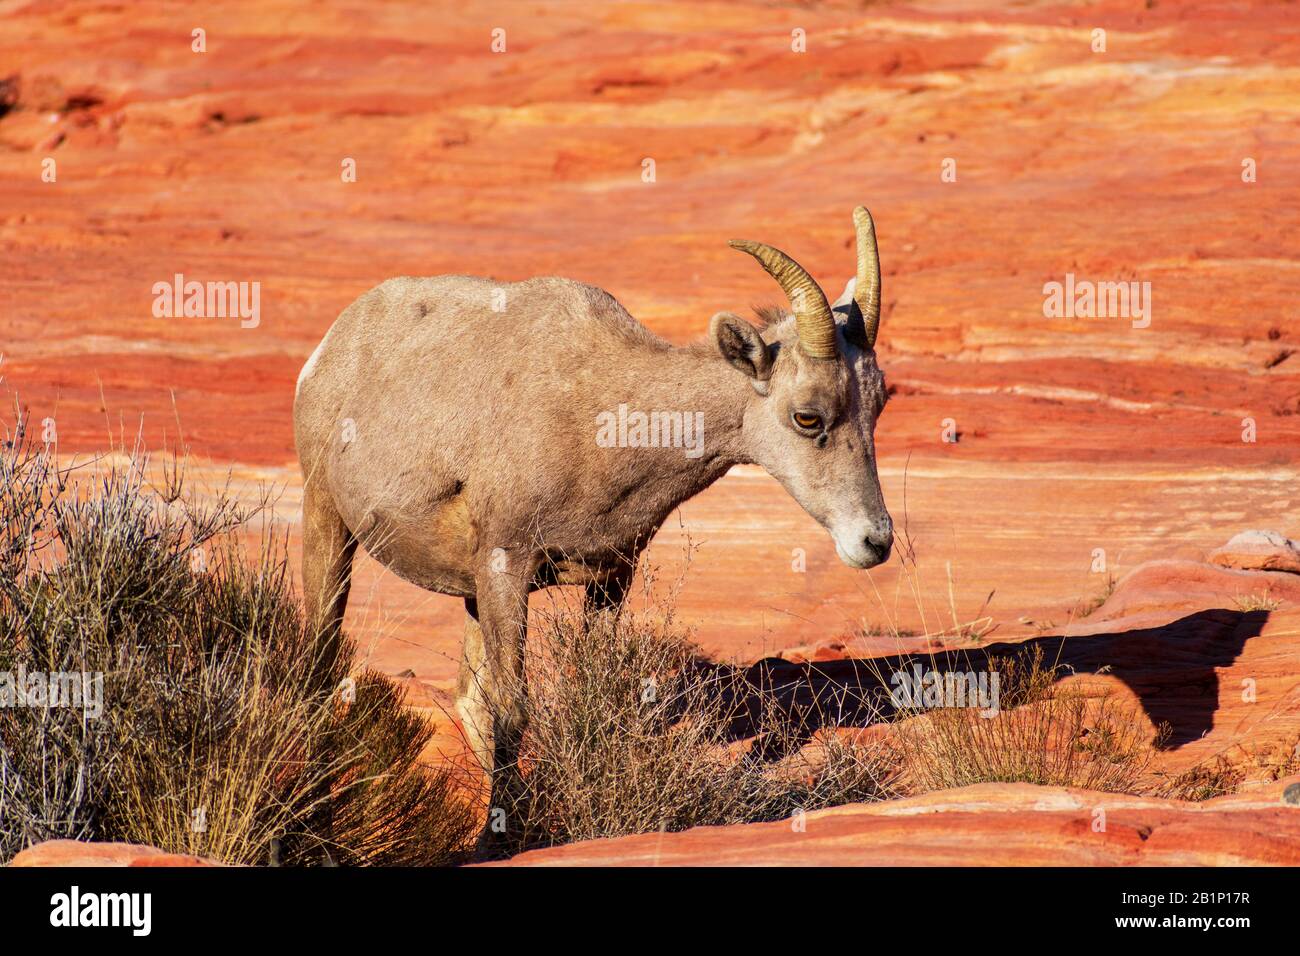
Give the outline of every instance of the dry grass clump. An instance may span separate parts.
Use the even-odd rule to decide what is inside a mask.
[[[1235,744],[1224,751],[1198,763],[1179,774],[1169,777],[1163,785],[1156,790],[1156,795],[1187,801],[1201,801],[1240,792],[1252,785],[1280,780],[1300,772],[1300,740],[1270,745]]]
[[[1244,612],[1265,611],[1272,611],[1278,609],[1282,604],[1281,600],[1273,597],[1268,591],[1264,591],[1243,595],[1234,596],[1234,604],[1237,610]]]
[[[1244,769],[1233,765],[1222,755],[1216,755],[1212,760],[1198,764],[1170,779],[1155,792],[1157,796],[1186,801],[1202,801],[1237,792],[1247,777]]]
[[[249,558],[240,539],[259,507],[241,508],[224,489],[204,504],[185,492],[181,469],[165,470],[162,488],[148,485],[144,454],[93,469],[61,469],[47,450],[34,449],[17,435],[0,459],[0,673],[101,675],[102,707],[0,706],[0,861],[39,841],[56,838],[139,842],[237,863],[438,864],[460,859],[475,828],[474,818],[445,773],[428,770],[417,761],[434,728],[404,707],[400,690],[383,675],[365,672],[351,677],[355,649],[348,639],[332,641],[305,626],[287,571],[285,539],[268,523],[262,528],[261,551]]]
[[[515,791],[499,820],[505,831],[497,835],[500,852],[620,835],[781,819],[833,805],[879,799],[888,792],[894,769],[886,748],[837,731],[833,721],[818,733],[819,746],[805,747],[815,724],[784,707],[778,689],[753,686],[742,671],[701,660],[695,647],[674,626],[671,611],[661,606],[618,614],[570,609],[547,614],[533,623],[527,662],[528,724],[522,743]]]
[[[1019,782],[1117,792],[1134,792],[1149,767],[1156,748],[1169,731],[1162,726],[1154,741],[1141,729],[1145,723],[1133,709],[1119,706],[1112,697],[1091,698],[1078,688],[1056,686],[1056,668],[1044,664],[1040,646],[995,661],[1000,686],[996,715],[986,718],[977,707],[904,707],[894,736],[902,756],[904,781],[909,791],[922,792],[990,782]]]
[[[1108,573],[1106,579],[1098,593],[1089,598],[1081,599],[1073,609],[1072,616],[1079,619],[1087,618],[1103,606],[1115,592],[1118,583],[1113,573]]]

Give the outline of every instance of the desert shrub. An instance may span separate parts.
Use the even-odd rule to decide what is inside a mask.
[[[1165,781],[1155,792],[1158,796],[1187,801],[1202,801],[1237,792],[1247,777],[1242,768],[1233,765],[1222,755],[1217,755],[1211,760],[1197,764]]]
[[[523,737],[516,786],[505,807],[501,852],[610,836],[779,819],[833,805],[881,799],[888,791],[893,769],[889,752],[833,725],[821,726],[814,746],[807,746],[810,723],[806,715],[793,717],[774,690],[754,686],[740,670],[708,663],[674,624],[670,608],[652,605],[640,610],[626,609],[620,614],[562,609],[534,616],[527,656],[528,724]],[[756,739],[781,759],[757,756]]]
[[[1154,739],[1142,730],[1144,722],[1134,708],[1121,706],[1110,696],[1091,697],[1078,688],[1057,686],[1057,668],[1044,663],[1041,646],[997,659],[999,698],[995,715],[987,718],[975,707],[936,707],[906,706],[900,711],[894,735],[901,757],[904,786],[913,793],[991,782],[1019,782],[1117,792],[1135,792],[1168,728],[1162,726]]]
[[[137,450],[119,462],[67,469],[17,435],[6,446],[0,466],[0,674],[102,674],[102,706],[0,706],[0,861],[41,840],[60,838],[140,842],[237,863],[441,864],[458,860],[475,828],[475,819],[446,772],[428,769],[417,759],[434,732],[428,721],[404,707],[400,689],[384,676],[366,671],[351,678],[355,654],[350,639],[332,640],[306,626],[287,571],[287,540],[268,519],[261,522],[260,547],[250,557],[245,542],[261,506],[243,507],[223,488],[202,502],[187,492],[182,468],[163,469],[161,488],[148,484],[148,458]]]
[[[1222,752],[1213,755],[1176,774],[1156,774],[1164,779],[1154,792],[1159,796],[1188,801],[1201,801],[1240,792],[1253,786],[1286,778],[1300,772],[1300,740],[1265,743],[1236,743]]]

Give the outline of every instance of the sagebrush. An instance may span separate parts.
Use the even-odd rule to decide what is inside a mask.
[[[1152,735],[1137,710],[1108,695],[1090,696],[1082,688],[1058,685],[1058,668],[1044,661],[1042,648],[1036,645],[990,662],[998,677],[999,698],[994,708],[962,707],[903,707],[894,736],[902,757],[905,784],[911,792],[954,788],[979,783],[1028,783],[1046,786],[1066,786],[1113,792],[1136,792],[1169,728],[1163,725]]]
[[[501,816],[501,852],[602,837],[781,819],[834,805],[888,797],[896,766],[888,747],[837,724],[832,713],[814,722],[790,712],[777,689],[754,686],[742,670],[707,662],[675,624],[670,606],[660,603],[619,613],[564,609],[536,616],[527,659],[527,724],[513,787]]]
[[[384,675],[355,668],[354,646],[347,638],[330,639],[306,626],[288,574],[286,540],[259,505],[243,507],[223,488],[202,499],[188,492],[182,466],[158,469],[159,485],[150,485],[148,457],[140,450],[80,467],[61,467],[49,449],[33,447],[20,433],[9,436],[0,465],[0,673],[102,675],[102,707],[0,706],[0,861],[39,841],[58,838],[136,842],[243,864],[439,864],[462,859],[477,823],[446,771],[427,768],[418,759],[433,732],[429,722],[405,707],[400,689]]]

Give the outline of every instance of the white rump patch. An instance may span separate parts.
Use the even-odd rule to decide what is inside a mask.
[[[327,332],[302,368],[298,377],[295,392],[295,398],[297,397],[305,380],[312,374],[332,331],[332,327]]]

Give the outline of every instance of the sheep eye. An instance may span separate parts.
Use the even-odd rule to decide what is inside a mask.
[[[794,422],[799,428],[807,430],[820,430],[822,426],[822,420],[820,416],[814,414],[799,412],[795,412],[792,417]]]

